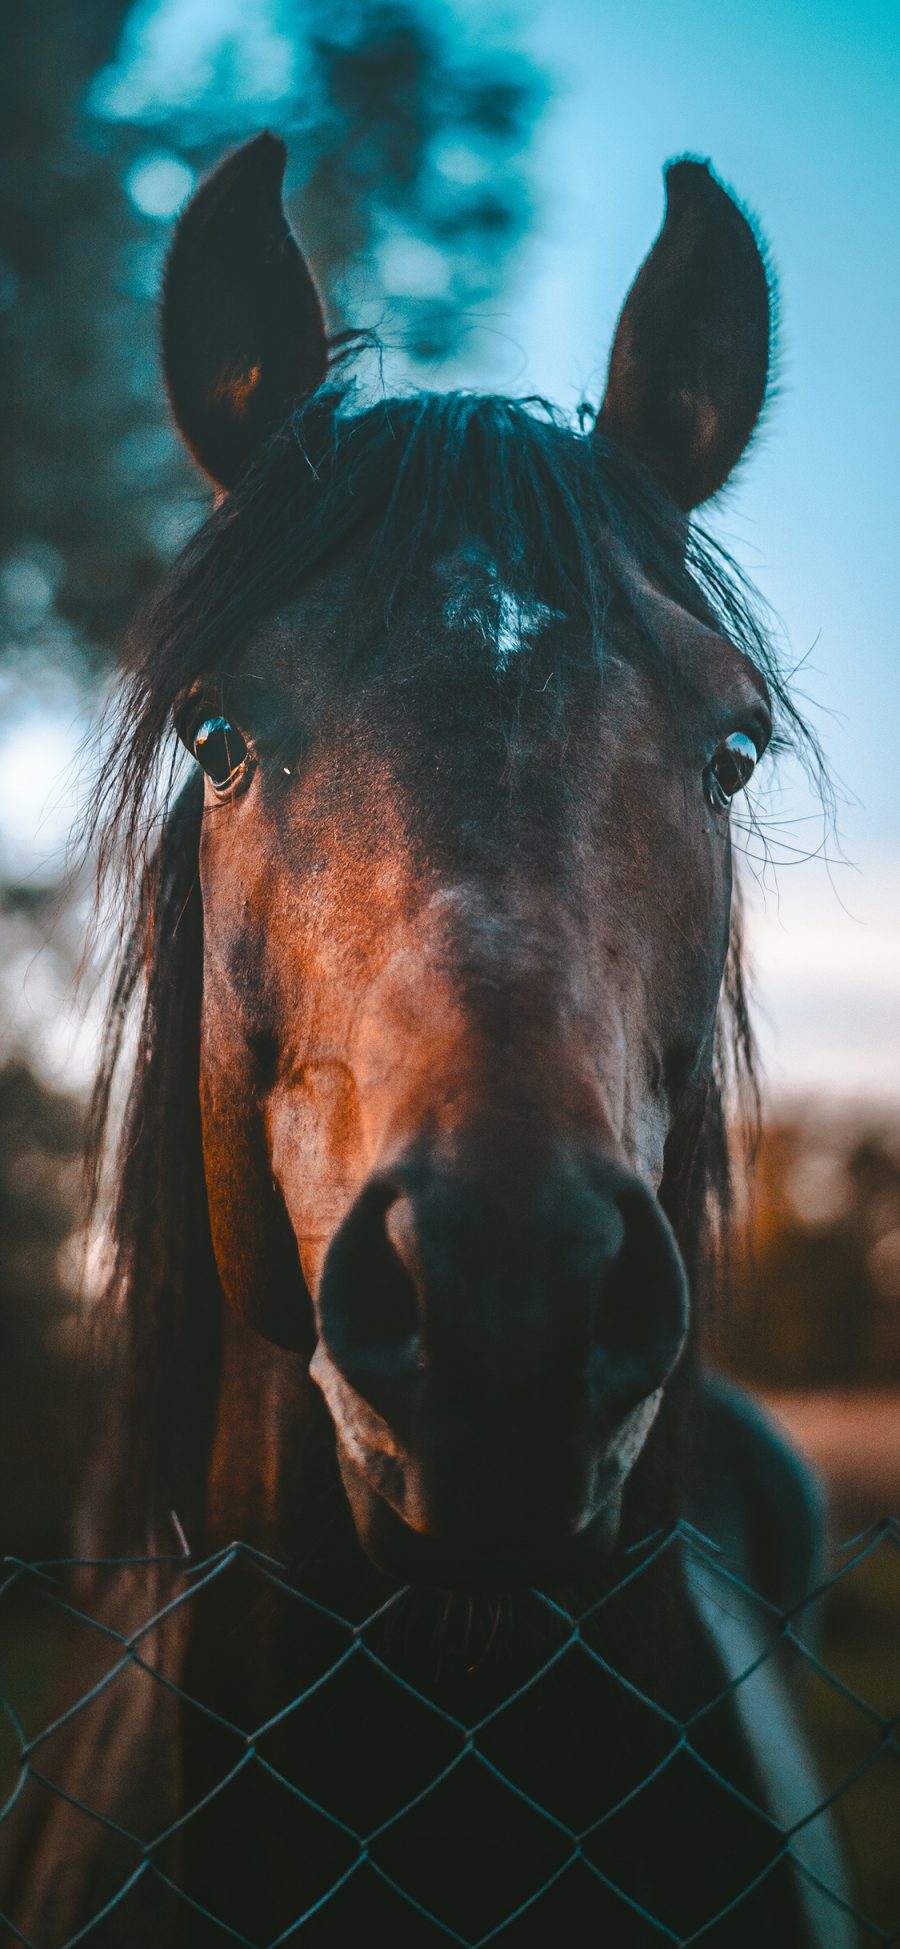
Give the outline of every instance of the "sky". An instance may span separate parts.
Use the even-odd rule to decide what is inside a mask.
[[[566,408],[599,395],[619,304],[662,219],[662,163],[683,152],[706,157],[758,218],[779,277],[781,327],[778,393],[753,451],[711,519],[782,621],[786,657],[829,757],[838,787],[836,831],[791,767],[760,806],[772,861],[744,861],[759,1029],[772,1093],[819,1092],[900,1103],[900,802],[895,771],[900,744],[900,663],[897,609],[900,237],[900,7],[895,0],[747,3],[742,0],[641,0],[605,7],[596,0],[455,0],[443,9],[472,35],[530,53],[551,84],[530,164],[535,217],[502,305],[472,329],[461,357],[436,382],[546,395]],[[152,101],[203,90],[223,39],[242,47],[248,122],[278,86],[297,87],[290,46],[278,29],[285,0],[141,0],[130,18],[119,61],[98,85],[110,112],[152,113]],[[37,791],[28,736],[18,732],[6,752],[5,778],[20,777],[0,829],[0,844],[52,848],[70,812],[70,793]],[[154,216],[178,205],[188,184],[136,165],[130,193]]]

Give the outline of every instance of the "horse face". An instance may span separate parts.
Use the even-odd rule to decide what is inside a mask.
[[[728,819],[709,802],[708,758],[736,732],[765,742],[766,703],[754,671],[728,646],[677,616],[699,678],[681,712],[631,660],[610,653],[601,669],[553,621],[524,652],[528,669],[496,676],[482,640],[442,621],[438,599],[374,671],[342,683],[323,622],[326,592],[319,617],[312,594],[252,651],[229,706],[253,755],[249,774],[223,799],[209,785],[201,853],[205,946],[202,1095],[210,1207],[221,1280],[239,1306],[256,1306],[262,1254],[245,1246],[248,1209],[267,1212],[272,1178],[315,1310],[313,1372],[335,1418],[345,1478],[363,1535],[390,1562],[409,1531],[435,1547],[408,1562],[532,1560],[595,1543],[615,1529],[624,1484],[686,1335],[687,1299],[681,1259],[657,1198],[671,1133],[702,1101],[730,920]],[[302,1315],[295,1277],[285,1296]]]
[[[334,1419],[342,1475],[361,1540],[378,1563],[405,1576],[499,1581],[566,1566],[616,1538],[624,1489],[686,1340],[688,1301],[683,1263],[659,1199],[669,1149],[701,1116],[731,913],[727,801],[769,736],[765,686],[745,657],[630,568],[631,600],[610,616],[602,660],[576,622],[499,586],[488,535],[439,553],[392,627],[373,614],[367,657],[348,666],[340,618],[362,602],[367,550],[348,555],[250,643],[217,717],[201,687],[180,705],[182,727],[209,775],[200,859],[205,943],[201,1076],[204,1148],[213,1240],[225,1295],[266,1334],[297,1347],[311,1331],[311,1370]],[[747,225],[706,173],[689,165],[670,189],[668,221],[627,302],[616,338],[602,422],[686,507],[718,485],[748,439],[762,396],[758,255]],[[227,385],[202,382],[213,438],[182,375],[171,384],[180,424],[224,479],[250,398],[266,395],[265,331],[237,354],[229,342],[221,368],[258,376],[232,392],[232,426],[220,424]],[[208,251],[224,197],[213,178],[183,222],[169,274],[170,343],[194,228]],[[716,301],[715,260],[732,283],[714,318],[694,316]],[[730,362],[709,333],[733,324]],[[224,168],[233,210],[236,158]]]

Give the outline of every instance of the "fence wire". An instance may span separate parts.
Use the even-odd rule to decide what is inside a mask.
[[[900,1521],[887,1517],[841,1547],[830,1575],[785,1614],[747,1584],[718,1545],[684,1521],[632,1550],[622,1578],[584,1611],[573,1612],[538,1590],[530,1595],[553,1622],[556,1642],[520,1685],[473,1723],[454,1713],[396,1671],[373,1641],[408,1591],[398,1590],[361,1621],[343,1616],[302,1591],[281,1564],[239,1540],[199,1562],[183,1556],[29,1562],[8,1557],[0,1587],[0,1627],[17,1597],[27,1594],[31,1622],[27,1642],[12,1632],[16,1653],[5,1676],[6,1774],[13,1784],[0,1813],[0,1841],[14,1829],[28,1794],[83,1816],[123,1857],[120,1880],[98,1909],[80,1916],[64,1947],[90,1941],[136,1890],[154,1883],[222,1940],[259,1949],[259,1942],[176,1881],[165,1851],[199,1816],[214,1817],[222,1797],[252,1768],[341,1837],[346,1859],[324,1888],[267,1941],[266,1949],[277,1949],[319,1917],[356,1876],[370,1876],[449,1943],[479,1949],[514,1933],[514,1925],[576,1869],[603,1887],[625,1917],[638,1918],[656,1941],[685,1949],[712,1936],[785,1861],[805,1891],[813,1939],[824,1944],[900,1944],[900,1917],[869,1914],[844,1880],[830,1825],[832,1812],[888,1759],[900,1760],[899,1714],[887,1712],[826,1663],[810,1624],[822,1607],[891,1558],[888,1580],[900,1561]],[[599,1831],[674,1765],[685,1754],[729,1796],[768,1823],[773,1844],[762,1867],[698,1926],[682,1934],[598,1863],[589,1850]],[[485,1746],[485,1736],[563,1661],[577,1654],[656,1717],[667,1741],[659,1762],[585,1827],[567,1821],[509,1774]],[[296,1715],[323,1701],[354,1665],[365,1665],[439,1723],[453,1750],[430,1777],[382,1820],[357,1825],[307,1792],[263,1751],[264,1740],[289,1719],[303,1732]],[[418,1897],[382,1849],[463,1765],[473,1765],[553,1833],[561,1857],[481,1932],[467,1932]],[[47,1754],[62,1735],[68,1755],[77,1751],[79,1723],[127,1673],[140,1673],[159,1697],[202,1717],[211,1738],[225,1734],[238,1741],[238,1756],[201,1794],[148,1837],[104,1805],[100,1779],[83,1779],[84,1767],[54,1778]],[[238,1572],[337,1633],[330,1655],[309,1683],[249,1730],[178,1682],[158,1652],[174,1631],[179,1643],[204,1592],[224,1593]],[[798,1812],[780,1817],[752,1802],[702,1751],[701,1726],[729,1695],[744,1702],[748,1722],[758,1709],[754,1684],[786,1654],[867,1730],[867,1749],[833,1785],[807,1771]],[[709,1621],[717,1610],[738,1619],[725,1660],[726,1688],[681,1720],[609,1665],[588,1630],[602,1608],[641,1580],[676,1542],[683,1549],[697,1606]],[[49,1695],[61,1701],[59,1670],[84,1673],[85,1632],[99,1655],[99,1675],[28,1737],[11,1673],[31,1699],[32,1714]],[[53,1682],[43,1670],[34,1601],[54,1619]],[[123,1587],[130,1623],[138,1593],[165,1595],[135,1628],[121,1629]],[[13,1942],[41,1949],[18,1913],[0,1911],[0,1922]],[[739,1625],[748,1608],[765,1621],[764,1644],[750,1647]],[[900,1862],[900,1775],[891,1769],[895,1810],[885,1818]],[[887,1627],[894,1654],[893,1680],[900,1677],[900,1616],[895,1612]],[[120,1598],[104,1616],[100,1601],[108,1579]],[[102,1769],[102,1750],[89,1763]],[[893,1881],[900,1905],[900,1870]]]

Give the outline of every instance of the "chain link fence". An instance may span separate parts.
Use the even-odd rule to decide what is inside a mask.
[[[126,1919],[153,1888],[190,1921],[184,1940],[272,1948],[313,1933],[357,1880],[402,1908],[424,1931],[401,1938],[484,1949],[492,1941],[516,1943],[516,1926],[577,1874],[582,1889],[598,1890],[622,1928],[602,1940],[680,1945],[730,1942],[728,1927],[771,1876],[791,1868],[814,1942],[900,1944],[900,1523],[887,1518],[844,1546],[824,1582],[786,1615],[757,1594],[714,1543],[684,1522],[631,1551],[620,1582],[582,1613],[534,1591],[529,1602],[547,1629],[526,1676],[484,1714],[453,1710],[397,1669],[386,1630],[409,1594],[399,1590],[362,1619],[345,1616],[305,1594],[280,1564],[238,1541],[201,1562],[165,1557],[99,1563],[7,1561],[0,1593],[5,1705],[0,1841],[56,1829],[54,1876],[92,1850],[106,1864],[83,1912],[41,1934],[43,1910],[27,1874],[8,1874],[0,1939],[40,1949],[145,1939]],[[759,1866],[710,1913],[686,1921],[655,1911],[597,1844],[626,1811],[647,1804],[647,1847],[655,1847],[652,1798],[671,1769],[687,1765],[766,1830]],[[496,1735],[532,1700],[548,1700],[571,1662],[651,1719],[657,1759],[588,1822],[521,1773]],[[683,1554],[696,1606],[719,1643],[725,1687],[682,1718],[633,1686],[604,1656],[601,1612],[627,1594],[630,1604],[674,1544]],[[251,1780],[279,1805],[268,1825],[299,1815],[312,1822],[318,1879],[298,1897],[295,1884],[276,1928],[265,1935],[220,1908],[215,1892],[182,1885],[173,1850],[192,1828],[206,1834],[215,1859],[215,1823],[224,1823],[226,1855],[235,1829],[234,1796]],[[457,1777],[468,1796],[479,1781],[503,1830],[505,1801],[535,1838],[516,1850],[517,1878],[494,1892],[495,1913],[471,1920],[449,1894],[441,1908],[422,1885],[418,1821]],[[289,1607],[294,1641],[315,1641],[312,1675],[257,1723],[228,1714],[227,1691],[196,1683],[187,1651],[198,1619],[233,1648],[225,1663],[232,1679],[246,1659],[247,1632],[269,1631],[275,1606]],[[761,1739],[774,1709],[782,1750],[773,1804],[763,1810],[715,1762],[707,1734],[725,1698],[733,1701],[749,1734]],[[399,1740],[428,1756],[427,1776],[406,1780],[379,1819],[361,1791],[368,1733],[393,1721],[375,1713],[366,1684],[395,1700]],[[305,1729],[314,1715],[317,1728],[349,1724],[351,1744],[335,1756],[331,1778],[346,1782],[344,1806],[284,1754],[303,1754]],[[206,1757],[192,1782],[151,1758],[177,1744],[176,1713]],[[796,1715],[799,1667],[817,1760],[813,1771]],[[145,1755],[149,1792],[134,1756]],[[350,1707],[335,1704],[349,1686]],[[107,1933],[121,1915],[122,1936]]]

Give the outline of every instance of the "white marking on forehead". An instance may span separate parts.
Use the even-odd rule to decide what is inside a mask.
[[[564,620],[564,613],[538,601],[524,599],[502,584],[495,566],[481,564],[482,576],[487,566],[488,592],[482,580],[481,588],[473,588],[465,597],[456,592],[445,605],[445,618],[452,627],[462,624],[478,627],[486,644],[493,648],[498,672],[504,671],[526,641],[538,635],[550,622]]]
[[[501,587],[498,591],[499,620],[496,633],[495,646],[497,666],[500,671],[505,669],[514,655],[519,652],[525,639],[535,635],[551,621],[559,618],[561,613],[541,603],[523,601],[510,591]]]

